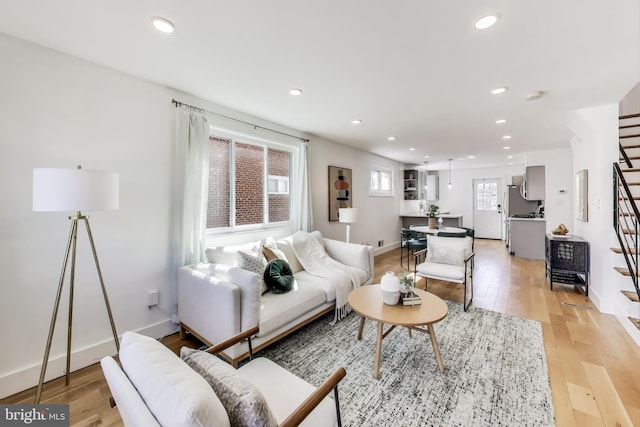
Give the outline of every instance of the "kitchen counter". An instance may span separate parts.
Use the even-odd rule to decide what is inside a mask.
[[[418,212],[407,212],[399,214],[403,221],[403,227],[407,228],[411,225],[428,225],[428,219],[426,214],[422,214]],[[463,227],[463,214],[442,214],[437,217],[444,219],[443,220],[443,225],[450,227]]]
[[[545,258],[545,248],[546,220],[543,218],[509,218],[510,248],[511,253],[517,257],[524,258],[542,260]]]

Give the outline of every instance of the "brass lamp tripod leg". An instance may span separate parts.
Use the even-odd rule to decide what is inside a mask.
[[[83,216],[79,211],[77,216],[69,218],[72,222],[61,273],[49,330],[35,401],[35,405],[40,402],[54,331],[68,262],[71,254],[71,265],[68,322],[65,384],[69,385],[71,347],[72,325],[74,290],[77,237],[78,220],[84,220],[87,230],[96,267],[101,285],[103,295],[117,351],[119,352],[119,343],[113,318],[96,252],[94,243],[88,220],[88,216]]]

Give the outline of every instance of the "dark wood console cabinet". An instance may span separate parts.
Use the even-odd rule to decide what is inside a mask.
[[[559,236],[547,233],[545,240],[545,275],[549,279],[550,289],[553,290],[553,282],[573,285],[582,286],[587,297],[588,295],[590,254],[589,253],[589,242],[578,236]]]

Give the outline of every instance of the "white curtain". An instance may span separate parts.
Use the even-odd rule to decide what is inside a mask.
[[[176,107],[176,128],[174,158],[173,191],[173,210],[172,221],[174,225],[174,266],[176,280],[178,267],[203,261],[206,247],[206,222],[209,164],[209,125],[202,113],[196,112],[186,107]],[[177,281],[174,281],[174,289],[172,293],[172,313],[175,321],[177,313]]]
[[[309,175],[309,149],[307,141],[303,141],[301,144],[296,181],[300,183],[300,188],[298,192],[298,197],[297,204],[298,208],[296,221],[298,226],[298,230],[310,232],[313,231],[313,222],[311,198],[311,189]]]

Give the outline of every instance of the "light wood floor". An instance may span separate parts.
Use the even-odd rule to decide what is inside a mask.
[[[640,426],[640,350],[629,337],[613,316],[599,313],[588,299],[572,287],[554,284],[554,292],[550,291],[544,273],[544,262],[509,257],[503,242],[476,239],[476,262],[474,278],[474,306],[522,317],[537,320],[542,324],[557,426]],[[108,404],[110,394],[98,364],[72,373],[70,386],[64,386],[64,379],[58,379],[45,384],[42,402],[70,403],[71,426],[122,426],[117,409],[111,409]],[[376,282],[386,271],[405,272],[399,262],[399,249],[376,257]],[[462,301],[461,286],[429,280],[429,290],[446,300]],[[201,345],[192,338],[182,342],[176,333],[161,340],[175,352],[183,345],[194,347]],[[35,395],[35,387],[0,401],[0,403],[32,403]],[[420,279],[417,286],[424,287],[424,279]],[[588,307],[581,308],[562,303]]]

